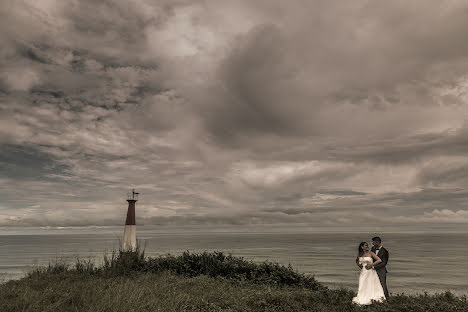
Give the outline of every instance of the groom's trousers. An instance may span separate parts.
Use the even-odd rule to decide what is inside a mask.
[[[385,268],[382,270],[376,270],[378,276],[381,284],[384,291],[384,294],[387,299],[389,298],[389,295],[386,283],[386,275],[387,273]]]

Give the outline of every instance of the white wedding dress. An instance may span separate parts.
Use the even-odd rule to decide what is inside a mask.
[[[359,281],[359,287],[357,296],[353,298],[353,302],[362,305],[367,305],[372,303],[372,300],[374,300],[382,302],[385,298],[384,292],[380,282],[379,278],[375,269],[366,269],[366,265],[370,263],[371,265],[373,262],[373,257],[359,257],[359,263],[363,266],[360,274]]]

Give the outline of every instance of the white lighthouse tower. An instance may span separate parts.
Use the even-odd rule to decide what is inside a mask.
[[[127,194],[128,209],[127,214],[124,232],[122,244],[122,251],[135,251],[137,244],[136,240],[136,236],[135,205],[138,200],[138,193],[133,190]]]

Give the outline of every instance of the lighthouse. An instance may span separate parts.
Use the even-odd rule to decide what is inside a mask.
[[[136,251],[136,233],[135,210],[135,205],[138,199],[139,192],[138,194],[134,189],[127,194],[128,209],[127,214],[124,232],[122,246],[123,251]]]

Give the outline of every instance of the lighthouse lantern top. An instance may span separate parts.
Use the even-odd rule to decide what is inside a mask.
[[[138,196],[139,194],[137,191],[136,193],[134,189],[132,191],[127,193],[127,200],[137,201],[138,200]]]

